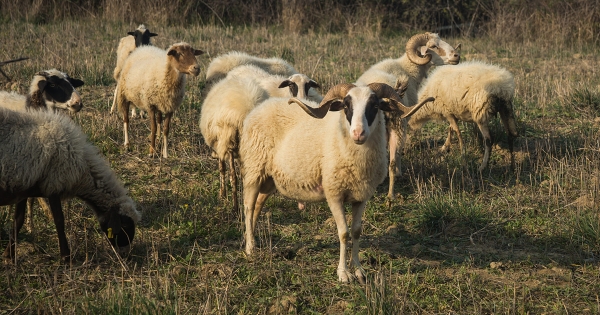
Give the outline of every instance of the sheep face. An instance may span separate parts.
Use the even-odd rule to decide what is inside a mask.
[[[135,236],[135,221],[130,217],[120,213],[120,206],[115,206],[112,208],[99,218],[101,229],[107,236],[108,239],[112,246],[122,251],[124,251],[128,249]]]
[[[171,46],[168,50],[167,54],[169,57],[171,62],[179,72],[188,74],[198,76],[200,72],[200,68],[195,56],[200,55],[204,53],[203,51],[192,48],[189,44],[185,43],[179,43]]]
[[[39,72],[35,75],[30,88],[30,94],[41,92],[47,107],[57,109],[67,109],[73,112],[78,112],[83,106],[81,97],[75,88],[82,86],[84,82],[77,79],[71,78],[66,74],[54,69]]]
[[[436,65],[443,65],[447,64],[454,65],[458,64],[460,61],[460,52],[461,44],[459,44],[455,47],[453,47],[449,44],[441,39],[438,34],[432,33],[428,33],[428,40],[425,45],[420,47],[420,53],[424,55],[432,52],[432,62]]]
[[[135,46],[138,47],[142,45],[149,45],[150,43],[150,38],[159,35],[151,32],[147,29],[146,29],[144,25],[140,25],[135,31],[129,32],[128,31],[128,35],[134,36],[135,40]]]
[[[307,76],[302,74],[294,74],[280,84],[279,88],[289,87],[290,91],[291,97],[296,97],[301,99],[304,98],[308,98],[309,88],[320,88],[320,85],[315,81],[311,79]]]

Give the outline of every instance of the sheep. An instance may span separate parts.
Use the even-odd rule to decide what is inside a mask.
[[[313,89],[320,85],[303,74],[294,74],[287,78],[279,75],[273,75],[254,65],[242,65],[230,71],[224,79],[216,83],[210,90],[202,106],[199,125],[206,144],[213,150],[213,155],[218,159],[220,176],[220,186],[219,197],[224,200],[226,193],[225,176],[227,160],[229,163],[230,179],[234,209],[238,209],[237,188],[237,180],[235,166],[235,159],[237,155],[237,145],[244,118],[255,106],[269,97],[288,97],[308,98],[314,101],[322,101],[322,96]]]
[[[16,252],[16,238],[24,222],[25,210],[24,200],[30,197],[44,197],[49,199],[50,206],[57,231],[61,258],[65,261],[70,260],[70,251],[64,230],[64,217],[61,205],[61,199],[76,197],[86,202],[96,214],[101,229],[107,236],[111,244],[121,252],[127,250],[134,237],[136,224],[140,221],[141,215],[123,185],[109,166],[97,148],[90,143],[81,129],[68,116],[46,111],[32,111],[23,113],[0,108],[0,174],[0,205],[17,204],[9,242],[3,257],[14,259]]]
[[[158,35],[158,34],[150,32],[145,26],[144,24],[140,24],[136,30],[128,32],[127,34],[132,36],[127,36],[120,39],[117,51],[117,62],[113,74],[114,79],[118,82],[119,76],[126,58],[130,55],[133,50],[142,45],[151,45],[150,38]],[[110,110],[110,114],[113,114],[116,108],[116,94],[117,88],[116,86],[112,105]],[[134,107],[131,111],[132,118],[138,117]]]
[[[74,89],[81,86],[85,83],[79,79],[71,78],[65,73],[55,69],[51,69],[38,72],[34,75],[30,85],[29,92],[26,96],[13,92],[0,91],[0,107],[18,111],[25,111],[29,108],[38,109],[64,109],[73,112],[77,112],[82,109],[83,104],[79,93]]]
[[[259,67],[269,73],[278,75],[289,76],[298,72],[295,68],[283,59],[274,57],[270,58],[261,58],[249,55],[242,52],[233,51],[216,58],[210,63],[206,71],[206,82],[215,82],[225,77],[229,71],[239,66],[249,64]]]
[[[435,97],[435,101],[425,106],[408,120],[408,126],[411,131],[417,130],[426,122],[432,119],[439,120],[447,120],[450,125],[447,138],[441,150],[445,151],[450,148],[452,131],[457,134],[461,151],[464,155],[463,141],[457,124],[457,120],[476,123],[483,136],[485,149],[484,156],[479,169],[480,173],[484,170],[488,163],[491,150],[491,138],[488,125],[490,119],[499,113],[501,120],[508,135],[508,143],[511,154],[511,166],[514,167],[513,146],[514,138],[518,136],[512,104],[515,90],[515,83],[513,75],[507,70],[497,66],[478,61],[470,61],[451,67],[441,67],[433,71],[426,80],[419,92],[419,99],[430,96]]]
[[[454,48],[440,38],[438,34],[428,32],[412,36],[406,43],[406,53],[397,59],[386,59],[374,65],[359,77],[355,84],[362,85],[375,82],[384,83],[392,86],[396,84],[405,86],[406,94],[403,99],[406,104],[416,104],[418,97],[418,88],[432,66],[455,65],[460,62],[460,43]],[[395,176],[399,174],[400,167],[396,160],[399,148],[404,146],[398,134],[404,133],[402,129],[405,124],[393,113],[386,114],[390,158],[389,173],[388,203],[395,199],[394,192]]]
[[[153,46],[142,46],[134,50],[126,60],[120,75],[117,87],[117,105],[123,116],[124,126],[124,146],[129,147],[128,127],[129,123],[128,111],[131,104],[149,113],[151,125],[150,146],[150,155],[154,155],[156,151],[156,141],[157,123],[162,124],[162,115],[164,114],[162,157],[168,159],[167,148],[167,141],[169,132],[171,117],[181,104],[185,93],[186,74],[197,76],[201,71],[195,56],[200,55],[204,51],[194,49],[190,44],[182,42],[173,45],[166,51]]]
[[[82,109],[83,104],[80,95],[74,88],[84,85],[83,81],[69,77],[66,73],[53,69],[38,72],[34,76],[30,85],[29,92],[26,96],[13,92],[0,91],[0,107],[22,112],[30,110],[39,110],[52,109],[55,111],[59,109],[67,110],[71,112],[77,112]],[[28,223],[27,225],[30,231],[34,230],[32,218],[33,214],[33,199],[22,202],[27,202]],[[39,197],[38,201],[46,213],[50,213],[48,204],[45,199]]]
[[[412,115],[422,104],[408,108],[403,105],[394,89],[386,84],[374,83],[367,86],[356,86],[352,84],[340,84],[331,88],[320,103],[294,98],[270,98],[251,111],[243,122],[239,151],[243,181],[243,194],[245,225],[245,253],[251,256],[255,249],[254,231],[260,212],[268,197],[277,190],[284,196],[304,201],[326,201],[336,222],[340,245],[340,258],[337,272],[339,282],[349,282],[352,277],[346,263],[346,243],[352,237],[351,265],[356,267],[355,275],[360,282],[364,282],[365,274],[358,257],[361,218],[367,202],[373,195],[377,186],[385,179],[387,162],[385,126],[384,117],[379,110],[388,111],[396,110],[402,112],[404,118]],[[353,221],[350,235],[344,213],[344,202],[352,203]],[[330,110],[340,112],[327,114]],[[286,105],[294,103],[299,107]]]

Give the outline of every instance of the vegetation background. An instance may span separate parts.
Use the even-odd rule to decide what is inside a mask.
[[[18,1],[0,0],[0,61],[26,56],[32,59],[2,67],[13,81],[0,81],[4,89],[26,93],[32,75],[41,69],[58,68],[87,82],[81,90],[85,108],[74,117],[121,177],[145,215],[128,258],[117,257],[101,234],[90,210],[79,200],[66,201],[67,233],[75,259],[68,265],[60,264],[54,223],[40,210],[34,215],[35,230],[20,232],[18,264],[3,262],[0,275],[0,314],[58,313],[153,314],[591,314],[600,314],[600,84],[599,69],[600,0],[515,0],[350,1],[282,0],[278,1],[24,0]],[[400,200],[388,208],[385,203],[386,181],[370,202],[364,217],[361,259],[368,273],[368,284],[338,284],[335,271],[339,247],[334,223],[325,203],[309,204],[305,211],[298,211],[294,201],[276,196],[269,201],[258,225],[259,252],[254,258],[243,255],[242,215],[231,210],[231,201],[218,201],[218,170],[198,130],[199,113],[206,90],[203,74],[188,81],[185,102],[175,117],[170,157],[166,160],[147,157],[149,127],[145,118],[132,121],[132,151],[122,149],[122,119],[108,114],[115,83],[112,77],[118,40],[141,23],[160,35],[153,40],[161,48],[183,40],[208,53],[198,58],[205,68],[213,57],[235,49],[263,57],[281,56],[322,84],[322,94],[335,83],[352,82],[371,65],[383,59],[402,56],[407,38],[420,31],[436,31],[453,46],[461,41],[463,60],[483,60],[506,67],[515,75],[517,90],[514,104],[520,133],[515,146],[516,169],[512,172],[503,129],[496,120],[491,127],[496,139],[489,168],[482,175],[476,171],[482,154],[471,124],[461,125],[469,147],[465,158],[455,149],[447,155],[437,153],[445,137],[446,124],[428,124],[415,138],[402,160],[402,176],[396,185]],[[6,246],[13,210],[8,207],[0,208],[0,247]]]

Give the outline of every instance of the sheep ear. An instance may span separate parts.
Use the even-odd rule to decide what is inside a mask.
[[[337,101],[332,102],[330,106],[329,111],[339,111],[345,108],[343,101],[339,100],[335,100]]]
[[[388,98],[382,98],[379,103],[379,109],[386,112],[393,112],[391,111],[401,112],[401,108],[396,100]]]
[[[70,78],[69,76],[68,80],[73,86],[75,88],[79,87],[84,85],[84,81],[78,79]]]
[[[459,43],[455,48],[454,47],[455,51],[460,51],[461,49],[461,43]]]
[[[149,33],[148,36],[151,37],[158,36],[158,34],[156,33]]]
[[[48,82],[47,80],[42,80],[38,81],[38,88],[40,91],[44,90],[44,89]]]
[[[205,53],[203,52],[205,51],[200,50],[194,50],[194,55],[197,56]]]
[[[310,80],[308,84],[309,84],[309,87],[316,88],[320,88],[320,86],[316,81],[312,80]]]
[[[280,88],[284,88],[290,86],[293,82],[290,80],[285,80],[277,87]]]
[[[172,56],[177,57],[179,53],[174,49],[172,49],[168,51],[167,55],[171,55]]]
[[[428,50],[427,46],[423,46],[419,47],[420,54],[423,56],[427,55],[427,50]]]
[[[36,75],[40,75],[45,77],[46,79],[49,75],[50,74],[45,71],[40,71],[36,73]]]
[[[135,32],[130,31],[130,32],[127,33],[127,34],[135,37]]]

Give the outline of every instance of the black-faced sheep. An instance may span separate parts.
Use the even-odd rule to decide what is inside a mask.
[[[82,100],[75,88],[82,86],[84,82],[78,79],[72,78],[65,73],[54,69],[37,72],[34,76],[31,82],[28,94],[23,95],[13,92],[0,91],[0,107],[18,111],[25,111],[28,109],[61,109],[68,110],[72,112],[78,112],[83,106]]]
[[[178,43],[173,45],[166,51],[153,46],[142,46],[134,50],[126,60],[120,75],[117,87],[117,104],[123,116],[124,124],[124,146],[129,147],[128,127],[129,123],[129,108],[131,104],[149,114],[151,122],[150,149],[150,155],[154,155],[156,151],[156,144],[157,122],[160,126],[164,114],[162,157],[167,159],[167,142],[172,115],[182,103],[185,91],[186,74],[197,76],[201,71],[195,56],[202,54],[202,50],[197,50],[187,43]]]
[[[356,83],[362,85],[376,82],[383,83],[393,86],[397,84],[404,85],[405,93],[403,100],[407,105],[416,104],[418,97],[418,90],[423,80],[432,66],[455,65],[460,62],[460,43],[454,48],[434,33],[428,33],[414,35],[406,42],[406,53],[396,59],[386,59],[374,65],[359,77]],[[396,163],[398,151],[403,145],[404,140],[399,135],[404,133],[403,127],[406,122],[400,121],[399,116],[389,112],[386,117],[389,151],[390,155],[388,200],[394,200],[394,191],[395,177],[400,171],[399,163]]]
[[[234,68],[243,65],[254,65],[262,69],[271,74],[289,76],[298,72],[295,68],[283,59],[274,57],[270,58],[263,58],[252,56],[242,52],[233,51],[216,58],[210,63],[206,71],[206,82],[215,82],[223,78]]]
[[[476,123],[484,138],[485,153],[479,169],[480,173],[487,166],[491,150],[491,137],[488,125],[490,119],[499,113],[508,137],[509,148],[512,156],[514,137],[518,137],[512,104],[515,90],[514,76],[507,70],[497,66],[474,61],[451,67],[441,67],[433,71],[424,83],[419,93],[420,98],[431,96],[435,97],[435,101],[426,105],[408,120],[409,129],[415,130],[431,119],[448,121],[450,125],[447,138],[442,148],[443,152],[450,148],[452,131],[457,134],[461,151],[464,155],[463,141],[458,127],[457,120]]]
[[[271,98],[256,107],[245,119],[241,136],[239,153],[242,167],[245,220],[245,251],[250,256],[255,250],[254,230],[261,210],[267,199],[276,190],[287,197],[310,202],[326,201],[336,222],[340,245],[340,258],[337,272],[339,281],[348,282],[353,276],[348,269],[346,258],[347,242],[352,239],[351,265],[356,268],[355,276],[364,283],[365,274],[358,257],[362,215],[367,201],[374,195],[377,186],[385,179],[387,163],[385,123],[382,111],[398,110],[408,117],[414,113],[421,104],[408,108],[401,104],[400,98],[391,86],[377,83],[359,87],[349,84],[340,84],[330,89],[320,104],[307,100],[280,98]],[[352,203],[352,228],[349,232],[344,213],[344,202]],[[291,106],[287,104],[295,103],[300,106]]]
[[[64,229],[64,217],[61,205],[61,199],[77,197],[86,202],[96,214],[101,228],[106,234],[111,244],[121,250],[127,249],[134,237],[136,224],[141,217],[127,191],[94,145],[88,142],[84,133],[69,117],[48,111],[32,111],[23,113],[0,108],[0,170],[0,205],[17,204],[9,243],[4,253],[5,257],[14,258],[16,251],[16,237],[24,222],[25,210],[25,199],[31,197],[48,197],[59,240],[60,254],[63,259],[69,259],[70,251]]]
[[[128,32],[128,36],[121,38],[117,50],[117,62],[113,74],[114,79],[118,82],[119,76],[126,58],[130,55],[133,50],[142,45],[151,45],[150,38],[159,35],[151,32],[141,23],[136,30]],[[116,108],[116,95],[117,87],[115,87],[115,91],[113,101],[110,111],[112,115]],[[132,117],[138,117],[134,107],[131,111]]]

